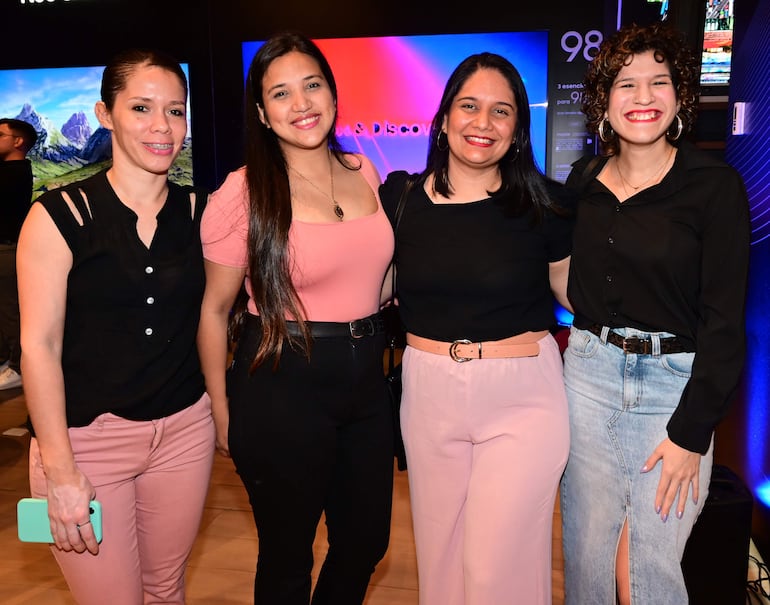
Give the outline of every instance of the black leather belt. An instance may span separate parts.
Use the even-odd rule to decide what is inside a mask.
[[[651,355],[653,352],[653,345],[652,340],[638,337],[625,337],[610,330],[607,336],[607,342],[622,349],[627,354],[636,354]],[[660,348],[660,354],[670,354],[686,352],[691,352],[691,348],[686,345],[679,337],[665,337],[659,338]],[[595,324],[585,328],[589,331],[596,335],[601,337],[603,326]]]
[[[305,323],[310,330],[312,337],[317,338],[351,337],[357,339],[385,332],[385,322],[379,314],[374,314],[365,318],[359,319],[349,322],[324,322],[310,321]],[[296,337],[301,336],[299,324],[296,322],[288,321],[287,326],[289,335]]]

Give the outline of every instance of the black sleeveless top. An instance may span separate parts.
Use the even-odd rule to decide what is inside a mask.
[[[167,200],[157,216],[157,228],[149,249],[139,238],[136,228],[137,215],[121,202],[109,184],[105,171],[95,176],[43,195],[39,200],[53,220],[73,253],[73,264],[68,277],[62,361],[68,426],[85,426],[101,413],[110,412],[129,420],[151,420],[171,415],[195,403],[204,393],[204,385],[195,342],[205,281],[200,236],[200,220],[208,196],[201,190],[170,183]],[[61,192],[66,191],[77,209],[77,219]]]

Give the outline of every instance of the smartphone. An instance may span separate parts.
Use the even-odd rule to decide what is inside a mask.
[[[21,542],[50,543],[54,542],[51,532],[48,514],[48,504],[46,499],[28,498],[23,498],[17,504],[18,537]],[[97,501],[90,501],[90,519],[97,542],[102,542],[102,514],[101,503]]]

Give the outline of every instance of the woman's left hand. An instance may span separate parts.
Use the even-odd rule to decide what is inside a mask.
[[[657,447],[642,467],[641,472],[645,473],[651,471],[660,460],[662,464],[661,473],[655,500],[655,510],[664,522],[668,519],[669,513],[675,501],[677,501],[676,516],[680,519],[684,513],[688,493],[692,485],[692,497],[693,503],[697,503],[699,495],[699,470],[701,455],[682,448],[666,438]]]

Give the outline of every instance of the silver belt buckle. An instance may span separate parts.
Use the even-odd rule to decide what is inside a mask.
[[[459,345],[468,344],[472,344],[470,340],[466,339],[460,339],[452,342],[449,348],[449,355],[452,360],[458,363],[462,363],[465,362],[470,361],[474,358],[466,357],[462,357],[458,356],[456,350]]]
[[[373,336],[375,333],[375,325],[373,320],[369,318],[363,318],[349,323],[349,329],[352,338],[357,339],[363,338],[365,336]]]
[[[622,341],[622,349],[625,354],[629,354],[629,340],[633,337],[626,338],[624,337]]]
[[[633,353],[637,354],[651,354],[651,341],[635,336],[630,337],[624,337],[622,343],[622,349],[625,354]],[[633,350],[631,349],[632,345],[637,349],[641,346],[641,353],[637,350]]]

